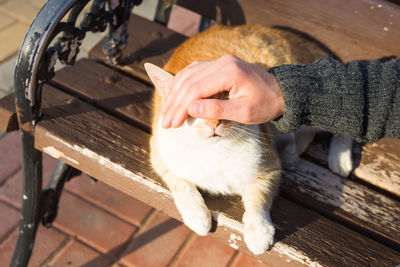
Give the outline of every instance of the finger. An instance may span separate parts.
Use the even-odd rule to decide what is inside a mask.
[[[168,110],[176,97],[176,94],[182,89],[182,85],[186,80],[192,78],[193,73],[199,73],[202,68],[204,69],[203,65],[207,63],[209,61],[195,61],[177,73],[174,78],[170,80],[168,84],[168,88],[170,89],[168,95],[164,101],[162,105],[161,111],[164,113]]]
[[[210,85],[208,76],[213,75],[211,68],[204,66],[198,70],[196,69],[195,73],[184,80],[180,86],[180,89],[175,92],[176,93],[170,95],[170,99],[164,112],[165,114],[163,125],[166,127],[172,126],[175,127],[179,127],[183,122],[186,118],[188,114],[187,109],[190,103],[194,100],[213,95],[218,91],[215,89],[214,85]]]
[[[223,91],[230,90],[232,86],[231,81],[226,79],[226,75],[221,74],[218,72],[213,72],[212,74],[208,74],[198,81],[193,85],[187,86],[191,88],[184,89],[178,92],[175,96],[174,102],[171,105],[166,113],[166,120],[165,124],[171,125],[174,127],[179,127],[183,123],[186,118],[188,114],[188,108],[191,103],[196,100],[203,98],[207,98],[212,96]]]
[[[194,117],[206,119],[221,120],[221,119],[225,120],[229,120],[240,121],[240,113],[242,104],[240,100],[229,100],[207,99],[202,99],[192,102],[188,109],[189,114]]]
[[[204,74],[204,69],[202,70],[196,71],[196,74],[188,77],[179,85],[180,89],[174,91],[169,94],[168,99],[163,106],[163,110],[162,111],[165,115],[162,124],[164,128],[168,128],[171,126],[175,127],[179,127],[187,117],[187,108],[190,102],[194,99],[201,98],[201,95],[199,95],[197,90],[193,90],[193,86],[191,84],[202,78],[208,74]]]

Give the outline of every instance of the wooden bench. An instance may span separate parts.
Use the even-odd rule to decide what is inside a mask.
[[[0,131],[10,131],[18,129],[17,117],[22,136],[24,153],[24,176],[23,215],[18,242],[12,266],[25,266],[28,261],[38,223],[50,224],[55,217],[58,200],[63,184],[79,170],[180,220],[169,191],[152,169],[149,160],[150,114],[153,89],[143,67],[145,61],[162,66],[172,52],[186,37],[154,22],[132,15],[128,24],[129,42],[118,60],[116,29],[128,20],[119,20],[120,25],[114,25],[114,43],[107,42],[108,57],[104,55],[104,41],[96,45],[90,53],[90,59],[81,59],[72,66],[61,69],[51,80],[45,77],[55,54],[72,64],[73,47],[82,36],[80,31],[57,23],[71,7],[75,6],[72,17],[80,12],[79,1],[73,0],[66,1],[50,0],[35,19],[20,51],[15,84],[18,113],[15,112],[14,94],[0,100]],[[276,198],[272,211],[272,219],[276,227],[275,243],[271,251],[256,257],[262,261],[275,266],[319,265],[348,266],[381,265],[395,266],[400,263],[400,140],[384,139],[369,145],[356,144],[353,153],[356,168],[348,179],[339,178],[327,169],[327,153],[330,135],[322,132],[303,156],[295,171],[284,171],[280,195]],[[207,1],[175,0],[173,2],[221,23],[259,23],[293,28],[314,37],[330,49],[343,61],[354,59],[372,59],[400,54],[400,6],[384,1],[340,0],[336,1],[242,0]],[[206,202],[212,213],[214,224],[211,235],[244,252],[249,253],[243,240],[241,219],[243,208],[239,198],[219,199],[205,195]],[[61,160],[47,189],[41,195],[41,151]],[[55,48],[46,54],[45,50],[58,28],[69,31],[62,44],[69,38],[70,55]],[[114,11],[115,18],[126,15],[125,8],[118,6]],[[36,93],[39,87],[37,81],[47,79],[42,92]],[[101,24],[94,19],[93,25],[85,25],[91,29]],[[100,12],[98,19],[113,15]],[[102,1],[94,1],[98,8]]]

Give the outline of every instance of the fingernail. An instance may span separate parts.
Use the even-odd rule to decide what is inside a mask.
[[[200,103],[192,103],[189,108],[189,113],[193,115],[198,115],[202,112],[201,111],[202,108]]]
[[[165,119],[163,119],[162,123],[162,127],[166,129],[169,128],[168,121]]]

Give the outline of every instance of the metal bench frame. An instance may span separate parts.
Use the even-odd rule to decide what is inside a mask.
[[[23,160],[23,192],[22,215],[17,243],[12,260],[11,266],[27,266],[31,255],[39,222],[49,228],[56,217],[59,199],[65,182],[75,176],[79,175],[80,171],[60,161],[57,165],[46,188],[42,192],[42,153],[34,148],[34,127],[41,117],[41,94],[43,84],[51,80],[54,75],[54,66],[58,60],[67,65],[73,65],[79,52],[79,48],[87,32],[104,32],[109,25],[109,32],[105,42],[104,51],[110,64],[116,64],[127,42],[127,26],[133,6],[141,4],[142,0],[94,0],[89,12],[85,13],[84,17],[80,25],[76,25],[78,17],[90,0],[49,0],[33,21],[20,49],[15,70],[14,83],[18,122],[19,122],[22,140]],[[65,22],[60,21],[70,12]]]

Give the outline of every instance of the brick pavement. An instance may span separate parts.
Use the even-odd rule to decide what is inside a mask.
[[[62,196],[58,217],[52,227],[48,229],[41,226],[38,231],[37,238],[29,266],[173,266],[265,266],[252,258],[237,251],[213,238],[197,236],[184,225],[163,213],[100,182],[94,183],[84,174],[68,182]],[[0,266],[9,266],[17,237],[21,205],[22,172],[21,167],[21,146],[18,132],[14,132],[6,135],[0,133],[0,216]],[[12,91],[14,67],[17,53],[24,36],[32,20],[46,0],[0,0],[0,62],[0,98]],[[86,57],[88,50],[101,39],[102,35],[89,34],[82,45],[80,57]],[[47,181],[57,161],[44,155],[44,185]],[[141,11],[145,17],[155,17],[156,0],[151,0]],[[183,33],[191,36],[194,32],[192,24],[184,28],[192,31]],[[184,23],[198,23],[196,19]]]

